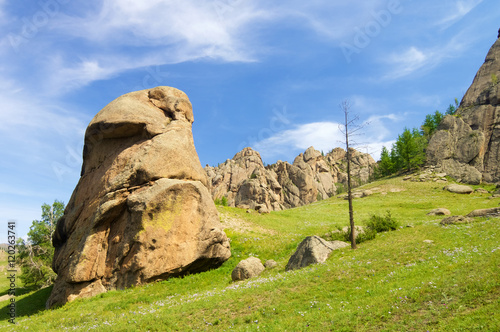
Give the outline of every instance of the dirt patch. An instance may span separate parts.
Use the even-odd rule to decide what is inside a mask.
[[[0,302],[2,302],[10,299],[12,296],[7,294],[7,295],[0,296]]]
[[[240,218],[220,212],[219,213],[223,229],[231,229],[238,232],[243,233],[249,232],[251,231],[260,233],[273,235],[277,234],[276,231],[267,229],[257,225],[252,224],[243,220]]]

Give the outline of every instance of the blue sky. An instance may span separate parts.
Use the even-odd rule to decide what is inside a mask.
[[[343,115],[338,106],[346,98],[351,102],[352,112],[359,115],[361,123],[370,122],[357,139],[361,150],[377,156],[382,145],[390,146],[405,127],[419,127],[427,113],[445,109],[456,98],[461,99],[496,38],[500,22],[500,7],[497,0],[440,0],[305,1],[217,0],[213,1],[123,0],[92,1],[70,0],[0,0],[0,207],[1,211],[0,242],[6,241],[7,220],[16,220],[18,236],[25,236],[33,220],[40,217],[42,204],[58,199],[67,203],[79,178],[84,130],[94,115],[108,103],[122,94],[161,85],[173,86],[187,93],[193,105],[195,118],[193,129],[195,144],[202,164],[218,165],[246,146],[257,149],[267,164],[280,160],[290,160],[310,146],[326,151],[341,145],[338,127]]]

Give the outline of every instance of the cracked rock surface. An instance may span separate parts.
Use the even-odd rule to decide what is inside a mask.
[[[58,275],[47,306],[60,305],[77,298],[93,296],[106,291],[203,271],[219,266],[230,257],[229,242],[220,224],[218,214],[207,187],[207,178],[195,149],[192,134],[193,113],[191,104],[186,94],[179,90],[169,87],[159,87],[126,94],[111,102],[96,115],[86,130],[81,177],[53,236],[54,252],[53,269]]]
[[[487,55],[484,63],[478,71],[471,85],[462,100],[455,116],[447,115],[440,124],[437,131],[431,138],[427,151],[428,164],[437,166],[445,173],[462,182],[472,184],[478,184],[482,182],[500,182],[500,86],[499,82],[500,72],[500,37],[493,45]]]

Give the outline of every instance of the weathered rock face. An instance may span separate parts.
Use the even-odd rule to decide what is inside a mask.
[[[489,182],[496,182],[500,180],[500,88],[499,80],[500,74],[500,39],[497,39],[487,55],[485,62],[477,73],[472,84],[463,98],[457,112],[456,116],[446,116],[429,142],[427,157],[429,164],[438,166],[449,175],[466,183],[477,184],[482,181]]]
[[[94,117],[86,131],[81,178],[54,233],[53,242],[55,249],[53,268],[58,276],[47,305],[63,304],[76,298],[92,296],[113,289],[119,289],[156,280],[202,271],[219,266],[230,257],[229,242],[219,223],[218,214],[206,185],[207,181],[206,174],[201,166],[194,146],[191,129],[193,118],[192,108],[188,98],[182,91],[168,87],[158,87],[153,89],[133,92],[120,97],[109,104]]]
[[[346,152],[339,147],[324,156],[318,151],[311,147],[295,158],[293,164],[281,161],[271,165],[264,167],[259,153],[249,148],[245,148],[231,159],[216,167],[205,166],[205,170],[208,176],[214,200],[226,197],[230,206],[254,209],[264,212],[295,207],[311,203],[335,195],[339,182],[342,186],[347,186],[346,159]],[[369,181],[376,163],[370,155],[351,150],[352,158],[352,173],[355,186]]]

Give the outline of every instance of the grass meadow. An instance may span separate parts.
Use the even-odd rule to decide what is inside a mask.
[[[500,331],[500,218],[478,218],[471,224],[440,226],[441,216],[426,216],[431,209],[442,207],[449,209],[453,215],[464,215],[475,209],[499,206],[500,198],[491,199],[491,194],[458,195],[442,190],[444,185],[433,182],[407,182],[397,177],[377,181],[362,187],[373,191],[372,196],[354,200],[355,223],[362,226],[372,214],[383,215],[388,211],[401,225],[396,231],[379,233],[375,239],[359,244],[357,251],[346,248],[335,251],[325,263],[286,273],[285,264],[302,239],[310,235],[321,235],[348,224],[347,201],[336,197],[293,209],[262,215],[228,207],[218,207],[223,224],[231,241],[232,257],[218,269],[198,274],[107,293],[89,299],[77,300],[54,310],[43,310],[51,288],[31,291],[18,286],[16,325],[9,324],[6,313],[8,300],[0,302],[0,330],[8,331],[239,331]],[[237,283],[231,282],[231,271],[239,261],[254,255],[263,261],[273,259],[279,264],[276,268],[264,271],[260,277]],[[0,296],[5,294],[7,284],[3,278],[0,282]],[[493,190],[494,186],[475,186]]]

